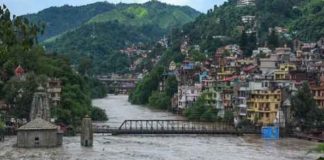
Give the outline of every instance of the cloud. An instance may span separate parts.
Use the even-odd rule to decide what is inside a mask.
[[[75,6],[83,5],[96,2],[99,1],[106,1],[104,0],[0,0],[0,4],[4,4],[8,6],[12,13],[17,15],[21,15],[29,13],[35,13],[46,8],[53,6],[61,6],[67,4]],[[169,4],[180,5],[186,5],[196,9],[202,12],[205,12],[216,4],[221,4],[226,0],[159,0],[161,1]],[[143,3],[149,1],[147,0],[105,0],[112,3],[117,3],[121,2],[126,3]]]

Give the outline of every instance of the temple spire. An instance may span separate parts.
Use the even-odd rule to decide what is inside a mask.
[[[47,93],[46,93],[44,88],[40,85],[37,89],[37,90],[34,94],[31,109],[30,116],[30,120],[33,120],[37,118],[41,118],[48,121],[50,120],[50,111],[48,98]]]

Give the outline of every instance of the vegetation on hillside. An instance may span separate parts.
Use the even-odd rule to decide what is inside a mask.
[[[199,14],[198,12],[188,7],[183,7],[173,6],[163,3],[156,1],[155,2],[151,1],[144,4],[134,4],[115,9],[111,11],[100,14],[92,18],[88,23],[101,23],[106,22],[117,21],[121,23],[126,25],[137,26],[151,25],[155,25],[160,28],[160,30],[168,29],[168,28],[180,26],[186,23],[194,20]]]
[[[295,30],[295,36],[304,40],[308,41],[312,41],[317,40],[322,37],[324,36],[324,31],[323,27],[324,23],[324,1],[320,0],[312,0],[305,2],[305,5],[298,7],[298,10],[296,7],[297,12],[301,15],[298,19],[294,20],[292,24],[291,25],[291,30]]]
[[[99,84],[95,83],[90,85],[86,82],[92,82],[89,79],[85,80],[85,78],[71,69],[69,62],[66,58],[60,56],[50,55],[46,55],[44,50],[36,42],[36,37],[41,30],[37,26],[30,23],[25,19],[21,17],[15,17],[11,20],[11,15],[8,9],[4,6],[0,8],[0,32],[1,36],[0,51],[0,70],[1,76],[0,95],[1,99],[5,99],[12,106],[9,111],[9,115],[18,118],[29,118],[29,113],[31,108],[32,98],[35,91],[38,86],[41,85],[45,86],[47,79],[51,77],[59,78],[62,82],[63,86],[61,98],[61,103],[58,107],[53,107],[52,116],[57,118],[57,122],[75,126],[79,124],[81,120],[85,115],[90,113],[92,108],[91,103],[91,97],[92,95],[90,87],[95,87]],[[26,73],[22,79],[14,76],[14,69],[20,65],[23,67]]]
[[[92,4],[76,7],[65,5],[61,7],[51,7],[47,9],[41,11],[35,14],[28,14],[23,16],[33,23],[40,23],[46,26],[45,27],[44,34],[40,35],[38,40],[43,41],[49,38],[54,37],[68,31],[76,28],[86,22],[90,19],[98,14],[106,12],[111,10],[117,7],[116,5],[105,2],[98,2]]]
[[[157,41],[173,27],[177,27],[194,20],[200,13],[191,8],[187,7],[174,6],[156,1],[142,4],[119,4],[111,9],[110,5],[103,3],[107,11],[100,14],[92,12],[82,18],[87,19],[90,15],[94,16],[86,22],[80,21],[73,23],[75,29],[62,32],[49,40],[42,42],[48,52],[54,52],[59,55],[66,55],[76,66],[80,65],[82,60],[89,58],[92,64],[89,68],[88,75],[114,73],[124,73],[129,72],[130,60],[126,55],[120,53],[120,50],[134,45],[136,46],[146,44],[150,44]],[[56,13],[64,8],[79,12],[86,8],[90,10],[95,9],[100,3],[82,7],[72,8],[67,6],[60,8],[52,8],[52,12],[46,10],[39,13],[39,17],[44,19],[46,24],[53,21],[46,21],[48,17],[53,17],[52,13]],[[65,19],[61,19],[57,21],[63,21],[62,24],[66,24]],[[59,28],[54,26],[49,28],[55,30]],[[34,20],[37,19],[37,14],[32,16]],[[67,22],[69,22],[69,18],[66,18]],[[45,29],[45,33],[50,31]],[[45,15],[42,14],[44,11]],[[103,11],[104,9],[99,10]]]

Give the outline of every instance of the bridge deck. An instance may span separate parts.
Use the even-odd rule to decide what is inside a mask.
[[[125,120],[119,128],[99,127],[94,127],[94,133],[109,133],[114,135],[129,134],[230,134],[234,135],[245,134],[259,134],[258,130],[249,130],[243,131],[237,129],[229,123],[219,122],[215,123],[195,122],[188,121],[184,120]]]

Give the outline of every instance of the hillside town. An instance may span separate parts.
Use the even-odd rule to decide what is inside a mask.
[[[225,46],[217,49],[213,57],[209,58],[202,62],[192,60],[188,54],[182,64],[177,64],[172,61],[168,68],[162,76],[166,78],[172,76],[176,77],[178,84],[178,91],[172,99],[172,108],[174,111],[181,112],[189,108],[202,96],[205,103],[214,107],[219,111],[218,116],[223,117],[226,112],[234,112],[235,120],[236,124],[243,119],[247,119],[256,124],[263,125],[276,124],[284,121],[284,109],[291,106],[291,96],[295,94],[304,82],[308,83],[314,98],[319,108],[324,108],[324,80],[323,71],[324,63],[322,59],[324,52],[324,38],[312,43],[306,43],[296,40],[294,42],[294,46],[291,48],[286,45],[272,50],[267,47],[260,47],[253,51],[253,56],[245,59],[239,46],[235,44]],[[164,81],[160,81],[160,91],[164,91]],[[187,55],[187,48],[182,45],[182,53]]]

